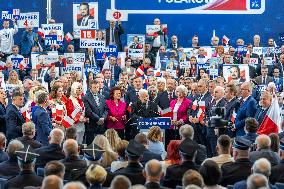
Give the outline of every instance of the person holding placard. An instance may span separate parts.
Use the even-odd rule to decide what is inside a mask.
[[[116,23],[115,21],[111,21],[109,22],[109,26],[110,27],[106,28],[106,46],[111,45],[116,45],[118,49],[118,51],[122,51],[122,45],[120,37],[123,33],[124,35],[124,30],[122,26],[120,21],[118,21],[118,25],[116,27]]]
[[[0,30],[0,52],[4,53],[4,59],[9,55],[12,53],[12,47],[14,44],[14,38],[13,36],[18,32],[18,28],[16,22],[16,20],[13,20],[13,22],[14,28],[9,28],[9,20],[4,20],[3,23],[3,28],[4,29]]]

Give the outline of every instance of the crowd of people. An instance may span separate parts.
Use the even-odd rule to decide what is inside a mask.
[[[13,41],[18,31],[16,20],[13,20],[13,28],[9,28],[10,20],[3,20],[3,28],[0,32],[1,70],[0,77],[0,184],[2,188],[80,189],[88,188],[93,189],[108,187],[112,189],[144,188],[151,189],[157,188],[212,189],[234,188],[238,189],[277,188],[284,185],[284,175],[282,169],[284,161],[284,134],[280,125],[272,126],[272,122],[267,122],[268,113],[276,103],[279,112],[283,106],[283,83],[284,45],[272,54],[274,64],[266,64],[265,54],[259,55],[253,52],[253,47],[274,47],[274,40],[270,38],[267,44],[261,44],[260,35],[255,35],[252,43],[245,44],[243,39],[238,39],[235,45],[227,43],[223,46],[217,36],[212,37],[210,46],[216,50],[211,57],[219,57],[222,61],[219,66],[220,73],[218,77],[214,77],[206,70],[197,66],[199,59],[205,57],[204,47],[199,45],[197,35],[192,37],[192,44],[187,45],[198,51],[196,56],[189,57],[188,67],[182,68],[175,64],[177,78],[168,70],[160,70],[161,74],[155,73],[159,54],[168,51],[175,52],[177,56],[184,48],[179,45],[178,37],[174,34],[168,42],[167,32],[162,28],[155,36],[147,37],[144,49],[144,58],[140,60],[127,55],[123,68],[116,57],[112,55],[106,58],[110,66],[104,67],[105,61],[96,61],[94,48],[80,49],[78,38],[60,45],[44,45],[44,37],[39,36],[29,25],[22,34],[21,41]],[[23,69],[15,66],[15,58],[30,58],[33,52],[45,53],[51,51],[60,54],[82,52],[86,54],[85,65],[86,76],[81,76],[75,71],[62,73],[62,69],[70,62],[60,55],[58,61],[46,68],[33,67],[31,63]],[[110,26],[106,30],[106,45],[116,45],[127,53],[127,47],[121,48],[120,36],[127,32],[119,22],[110,21]],[[170,127],[164,131],[159,126],[153,125],[145,132],[140,131],[138,121],[142,118],[158,118],[171,117]],[[228,81],[223,77],[222,68],[223,64],[249,65],[249,79],[240,78],[240,68],[236,66],[237,75]],[[248,51],[244,54],[240,54],[234,46],[244,46]],[[153,25],[161,25],[160,19],[156,18]],[[258,60],[254,65],[249,64],[251,58]],[[55,19],[50,19],[49,24],[55,23]],[[223,117],[218,117],[221,111]]]

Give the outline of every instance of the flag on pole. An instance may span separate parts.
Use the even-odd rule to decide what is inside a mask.
[[[74,38],[70,32],[68,32],[65,36],[66,41],[69,43],[74,39]]]
[[[229,42],[230,39],[225,35],[223,35],[222,42],[224,44],[227,46]]]
[[[234,123],[235,123],[235,120],[237,115],[234,109],[231,117],[231,122]]]
[[[173,112],[171,108],[169,108],[171,107],[167,108],[163,110],[160,111],[161,116],[164,117],[173,117]]]
[[[5,62],[1,61],[0,62],[0,70],[4,70],[7,69],[6,64]]]
[[[192,105],[192,110],[194,110],[194,112],[197,108],[197,100],[195,100]]]
[[[199,101],[198,106],[199,104],[199,109],[200,109],[205,112],[206,106],[205,105],[205,101]]]
[[[205,112],[201,109],[200,108],[197,114],[197,117],[199,121],[203,121],[205,117]]]
[[[159,50],[156,55],[155,65],[155,69],[160,69],[161,68],[161,64],[160,59]]]
[[[63,127],[64,126],[66,128],[70,128],[75,122],[73,119],[68,116],[64,116],[64,117],[61,123]]]
[[[144,75],[144,72],[139,66],[135,72],[136,76],[140,76],[140,77]]]
[[[71,114],[71,118],[76,122],[80,119],[80,117],[82,114],[79,109],[75,109]]]
[[[106,57],[102,70],[109,69],[110,69],[110,66],[108,57]]]
[[[28,62],[24,60],[22,60],[18,66],[20,70],[24,70],[28,65]]]
[[[277,98],[274,98],[270,107],[267,112],[267,113],[264,118],[257,132],[259,134],[264,134],[268,135],[272,133],[278,133],[281,127],[280,128],[281,124],[280,110]]]
[[[44,30],[42,28],[38,28],[37,34],[41,36],[42,37],[44,37]]]

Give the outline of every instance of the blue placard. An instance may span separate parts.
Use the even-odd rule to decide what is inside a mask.
[[[13,69],[18,69],[18,67],[21,62],[22,60],[23,62],[23,58],[11,58],[11,60],[13,64]]]
[[[137,120],[138,128],[141,129],[148,129],[153,126],[158,126],[162,129],[169,129],[171,126],[171,118],[167,117],[157,117],[155,118],[141,118]]]
[[[2,11],[2,14],[1,19],[4,20],[9,20],[13,19],[13,10],[6,10]]]
[[[97,48],[96,51],[96,60],[105,60],[105,58],[110,56],[111,55],[115,56],[116,57],[118,56],[118,52],[117,47],[116,45],[110,45],[104,48]]]
[[[58,41],[57,39],[57,35],[46,35],[45,38],[45,45],[49,46],[52,45],[62,45],[62,41]]]

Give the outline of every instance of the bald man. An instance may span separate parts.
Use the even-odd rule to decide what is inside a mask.
[[[51,175],[46,177],[45,177],[43,181],[41,189],[62,189],[63,187],[63,180],[59,177],[55,175]]]
[[[237,113],[235,124],[236,136],[241,136],[245,135],[244,126],[245,128],[245,119],[248,117],[254,117],[257,110],[257,103],[255,99],[251,96],[252,92],[252,86],[250,82],[244,82],[241,86],[240,88],[241,92],[241,105]]]
[[[149,161],[148,161],[145,166],[145,168],[143,172],[143,174],[146,179],[146,183],[145,185],[147,189],[159,188],[160,189],[168,189],[165,187],[160,186],[160,181],[163,176],[162,167],[162,163],[161,165],[160,161],[154,159]]]
[[[271,105],[272,101],[272,96],[268,91],[264,91],[261,95],[260,97],[259,106],[259,107],[255,115],[255,119],[258,121],[259,125],[261,124],[268,110]]]

